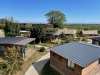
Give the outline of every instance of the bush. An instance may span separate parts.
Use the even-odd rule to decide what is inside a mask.
[[[62,41],[61,40],[61,44],[64,44],[66,42]]]
[[[65,39],[66,43],[68,43],[72,41],[72,38],[68,36],[66,36],[66,41]]]
[[[0,24],[0,29],[4,29],[5,28],[5,24]]]
[[[87,41],[87,39],[83,37],[82,41],[88,42]]]
[[[45,50],[44,46],[43,48],[42,46],[40,49],[41,52],[44,52]]]

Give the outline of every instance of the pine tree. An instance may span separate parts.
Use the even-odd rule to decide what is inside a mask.
[[[5,36],[9,37],[7,36],[11,37],[14,37],[19,35],[20,30],[18,22],[14,21],[13,17],[10,17],[6,19],[5,28],[4,27],[5,35]]]

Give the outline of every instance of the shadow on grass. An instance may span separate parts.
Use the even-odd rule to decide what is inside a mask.
[[[48,57],[47,59],[39,61],[33,63],[32,62],[33,66],[39,75],[41,75],[41,71],[42,69],[49,59]]]
[[[50,66],[50,59],[45,65],[42,70],[41,75],[60,75],[58,72],[51,67]]]

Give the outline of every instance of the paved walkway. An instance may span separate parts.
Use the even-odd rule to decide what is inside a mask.
[[[48,53],[47,54],[43,56],[31,66],[29,68],[25,73],[25,75],[40,75],[41,73],[41,71],[45,64],[46,64],[50,57],[50,52]]]

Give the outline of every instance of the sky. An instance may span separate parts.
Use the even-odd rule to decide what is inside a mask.
[[[100,24],[100,0],[0,0],[0,18],[4,18],[6,17],[13,16],[15,20],[20,21],[18,22],[33,23],[47,23],[47,17],[46,19],[45,14],[52,10],[58,10],[65,14],[66,16],[67,22],[65,23],[89,23]]]

